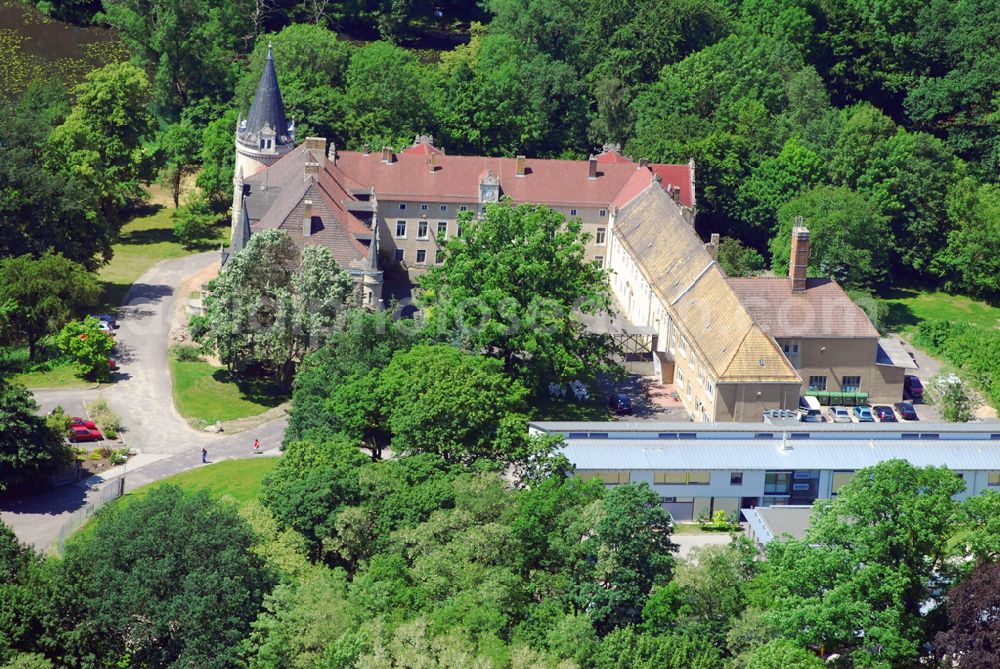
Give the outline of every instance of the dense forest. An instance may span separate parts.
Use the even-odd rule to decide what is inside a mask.
[[[789,228],[797,215],[806,218],[814,237],[813,272],[834,276],[850,288],[880,291],[894,284],[930,285],[993,299],[1000,289],[1000,192],[994,182],[1000,163],[1000,46],[1000,7],[981,0],[876,3],[865,0],[649,0],[644,2],[540,0],[423,3],[410,0],[236,0],[109,0],[44,3],[54,16],[111,25],[147,79],[131,91],[149,103],[117,111],[134,114],[136,165],[177,175],[200,168],[198,180],[218,208],[227,205],[232,163],[232,131],[238,114],[246,113],[269,41],[273,46],[285,102],[301,136],[323,134],[340,147],[407,146],[416,134],[431,134],[449,153],[583,157],[612,142],[637,159],[697,163],[699,230],[727,236],[726,269],[739,274],[766,268],[784,271]],[[52,105],[26,141],[36,143],[49,129],[64,147],[70,133],[53,131],[71,119],[66,102]],[[132,183],[127,173],[111,198],[98,196],[89,212],[99,222]],[[4,137],[18,130],[16,117],[4,118]],[[82,205],[65,184],[58,195]],[[61,210],[57,217],[79,217],[79,211]],[[94,176],[96,165],[72,171]]]

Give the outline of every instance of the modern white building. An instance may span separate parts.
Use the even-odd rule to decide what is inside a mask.
[[[703,510],[734,512],[759,506],[809,505],[818,498],[832,498],[858,471],[890,459],[903,459],[918,467],[930,465],[949,467],[965,480],[966,488],[959,499],[991,489],[1000,491],[1000,424],[814,424],[774,425],[741,423],[717,424],[640,422],[533,422],[529,429],[536,433],[562,434],[566,441],[562,451],[582,478],[598,478],[610,485],[647,481],[661,497],[664,507],[677,521],[695,520]]]

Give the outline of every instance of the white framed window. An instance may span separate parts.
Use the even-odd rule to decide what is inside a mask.
[[[827,386],[827,377],[824,375],[817,375],[813,376],[809,376],[808,383],[808,391],[812,392],[815,391],[825,391]]]
[[[679,350],[681,355],[686,355],[687,349],[687,342],[685,337],[681,335],[680,342],[680,348]]]
[[[421,204],[420,207],[421,207],[421,211],[427,211],[428,209],[428,205],[426,204]]]
[[[398,262],[402,262],[404,259],[404,250],[402,249],[396,249],[394,253],[395,260]]]
[[[437,224],[437,234],[440,236],[447,236],[447,221],[439,221]]]
[[[467,205],[461,205],[459,209],[463,212],[466,211],[468,211],[468,209]]]
[[[428,239],[428,221],[418,221],[418,230],[417,239]]]
[[[570,212],[570,216],[576,216],[577,214],[577,210],[575,209],[571,209]]]
[[[692,370],[695,370],[697,367],[697,358],[696,354],[692,351],[689,360],[689,364]]]
[[[440,204],[439,210],[442,212],[446,212],[448,211],[448,207],[446,204],[442,204],[441,206]]]
[[[684,381],[684,376],[683,372],[679,369],[676,369],[676,378],[680,387],[683,387]]]
[[[397,220],[396,225],[396,238],[406,238],[406,232],[407,224],[405,220]]]
[[[601,217],[605,217],[607,216],[607,212],[605,209],[601,209],[600,211],[599,209],[599,216]]]
[[[426,262],[426,250],[422,249],[418,249],[416,253],[416,261],[418,264]]]
[[[787,355],[798,355],[800,351],[800,344],[797,342],[789,342],[783,344],[783,352]]]
[[[435,263],[438,264],[442,263],[444,258],[444,252],[441,250],[437,250],[435,256]]]
[[[711,381],[707,381],[706,386],[706,396],[711,399],[714,395],[714,385]]]
[[[596,232],[595,241],[596,245],[602,246],[606,244],[606,228],[602,227],[597,227]]]
[[[399,209],[400,210],[406,210],[407,206],[406,203],[399,203],[398,207]]]
[[[842,379],[842,392],[859,392],[861,387],[861,376],[844,376]]]
[[[595,261],[602,265],[603,267],[604,261],[604,257],[602,256],[595,256]]]

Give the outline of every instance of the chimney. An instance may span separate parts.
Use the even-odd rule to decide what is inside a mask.
[[[639,162],[639,167],[642,168],[647,168],[649,163],[648,164],[648,159],[644,158],[641,158]]]
[[[382,162],[387,164],[391,164],[394,160],[393,149],[388,146],[382,148]]]
[[[363,155],[367,156],[368,155],[370,154],[370,148],[369,144],[365,143],[362,148]]]
[[[313,202],[310,200],[304,200],[304,210],[302,224],[303,237],[309,237],[312,233],[312,220]]]
[[[588,179],[597,179],[598,174],[597,169],[597,158],[591,154],[588,161],[589,166],[589,170]]]
[[[436,170],[436,154],[431,154],[428,158],[429,171],[433,174]]]
[[[792,230],[789,272],[792,293],[806,291],[807,274],[809,259],[809,230],[802,225],[802,217],[796,217],[796,225]]]
[[[317,175],[319,172],[319,163],[311,159],[307,159],[304,166],[304,172],[305,176],[313,175]]]
[[[516,176],[520,177],[525,176],[526,172],[526,157],[523,155],[517,155],[516,158]]]
[[[709,253],[713,260],[718,260],[718,255],[720,240],[720,235],[717,233],[712,233],[710,238],[710,242],[705,245],[706,249]]]

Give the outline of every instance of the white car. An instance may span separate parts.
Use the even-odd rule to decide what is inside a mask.
[[[849,410],[845,407],[840,406],[830,407],[828,412],[829,420],[836,423],[851,423],[852,419]]]

